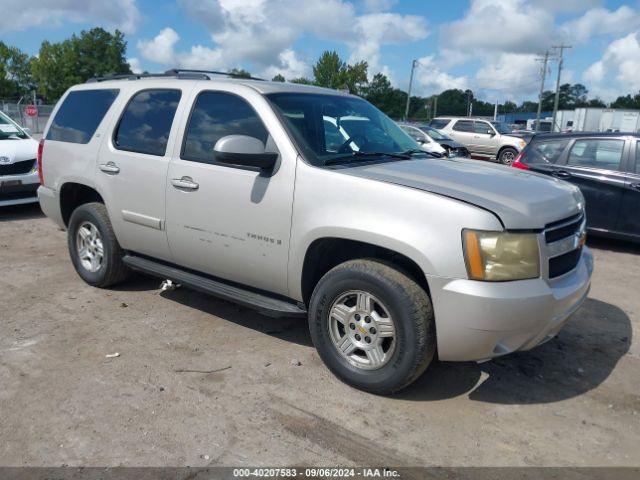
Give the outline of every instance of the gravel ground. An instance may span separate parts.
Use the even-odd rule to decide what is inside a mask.
[[[640,458],[640,341],[631,333],[640,323],[640,247],[604,240],[590,240],[597,261],[590,297],[557,338],[536,349],[485,363],[434,363],[414,385],[392,398],[362,393],[339,382],[323,367],[310,342],[304,321],[270,318],[184,288],[160,293],[158,280],[140,276],[117,288],[100,291],[81,282],[67,257],[66,236],[34,206],[3,208],[0,216],[0,466],[83,466],[340,465],[541,466],[639,466]]]

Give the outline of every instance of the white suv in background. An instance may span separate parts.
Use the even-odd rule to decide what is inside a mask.
[[[498,162],[505,165],[510,165],[518,154],[527,144],[525,137],[512,132],[504,123],[469,117],[437,117],[430,122],[430,126],[440,131],[466,146],[473,156],[481,157]]]

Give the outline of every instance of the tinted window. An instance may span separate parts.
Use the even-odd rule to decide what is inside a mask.
[[[567,163],[573,165],[600,168],[610,170],[618,170],[620,165],[624,144],[624,140],[606,139],[597,140],[595,139],[581,139],[576,141],[571,149]]]
[[[636,143],[636,153],[635,168],[635,172],[638,174],[640,174],[640,141]]]
[[[549,163],[553,164],[557,162],[564,150],[569,140],[567,139],[556,139],[554,140],[539,142],[534,142],[528,150],[525,163]]]
[[[325,142],[326,150],[330,152],[337,152],[338,150],[343,144],[347,139],[342,135],[335,123],[325,119],[324,122],[324,126]]]
[[[421,132],[421,131],[414,127],[403,125],[401,125],[401,128],[414,139],[417,140],[421,141],[425,139],[425,134]]]
[[[488,123],[484,122],[475,122],[474,127],[474,129],[475,133],[482,134],[488,134],[489,132],[493,133],[493,129],[490,127]]]
[[[474,123],[473,121],[463,120],[458,120],[453,127],[453,130],[457,131],[466,132],[473,132],[474,130]]]
[[[244,100],[236,95],[220,92],[203,92],[197,97],[188,125],[181,158],[206,163],[215,163],[214,154],[214,146],[219,139],[228,135],[244,135],[254,137],[266,143],[268,132],[251,106]]]
[[[450,123],[450,119],[434,119],[428,124],[432,127],[436,129],[441,129]]]
[[[118,94],[118,89],[104,89],[102,90],[83,90],[73,91],[69,93],[58,110],[48,131],[46,139],[65,142],[85,144],[89,142],[103,118]]]
[[[181,95],[179,90],[158,90],[144,90],[133,96],[124,111],[114,135],[114,143],[118,149],[123,150],[161,156],[165,155],[167,143],[173,120]]]

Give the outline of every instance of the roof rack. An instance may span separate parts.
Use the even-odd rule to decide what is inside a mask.
[[[143,78],[162,78],[171,77],[185,79],[201,79],[210,80],[216,75],[227,76],[233,78],[247,78],[253,80],[257,80],[264,81],[264,79],[255,77],[241,77],[231,72],[188,69],[171,69],[162,73],[122,74],[115,74],[91,78],[84,83],[90,83],[107,81],[112,80],[137,80]]]

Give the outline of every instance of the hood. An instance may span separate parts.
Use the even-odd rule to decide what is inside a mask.
[[[0,140],[0,157],[9,157],[8,161],[3,161],[4,164],[13,163],[28,160],[36,159],[37,155],[38,143],[34,140],[30,138],[25,139],[6,139]]]
[[[511,132],[513,133],[503,134],[503,136],[505,136],[519,138],[523,139],[528,142],[530,141],[534,134],[533,133],[519,132]]]
[[[538,174],[504,166],[475,161],[454,158],[446,162],[432,159],[417,159],[351,167],[341,169],[343,173],[413,188],[457,199],[486,209],[497,215],[507,229],[542,229],[547,224],[579,213],[584,207],[584,200],[578,188],[566,182]]]

